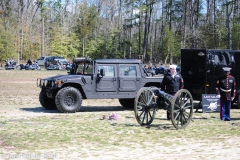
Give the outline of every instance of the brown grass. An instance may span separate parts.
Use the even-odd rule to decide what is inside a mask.
[[[240,127],[240,112],[237,108],[231,110],[232,121],[228,122],[219,121],[219,113],[194,113],[193,120],[185,130],[176,130],[169,121],[165,119],[166,113],[162,110],[158,111],[155,119],[150,127],[142,127],[137,123],[132,110],[125,110],[120,105],[117,100],[83,100],[83,106],[80,111],[74,114],[66,114],[60,113],[56,110],[52,111],[48,111],[42,108],[38,100],[38,95],[40,90],[36,85],[36,79],[66,73],[62,71],[10,71],[0,70],[0,159],[10,159],[17,156],[28,156],[33,159],[33,156],[38,156],[36,159],[44,158],[49,159],[57,158],[62,159],[177,159],[181,158],[190,159],[223,159],[227,154],[229,159],[238,159],[240,155]],[[118,113],[119,117],[117,121],[101,120],[103,114],[107,116],[112,112]]]

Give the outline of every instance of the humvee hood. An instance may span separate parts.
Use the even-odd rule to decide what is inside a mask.
[[[59,75],[46,78],[43,79],[52,79],[50,80],[56,79],[60,80],[65,79],[73,79],[80,78],[83,76],[81,75],[74,75],[68,74],[70,75],[66,74],[68,75]]]

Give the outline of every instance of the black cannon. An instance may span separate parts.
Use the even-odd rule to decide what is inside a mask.
[[[156,112],[158,109],[162,109],[166,110],[170,113],[171,121],[173,125],[176,129],[180,129],[184,128],[188,125],[192,118],[193,110],[193,99],[191,94],[188,90],[184,89],[179,90],[174,96],[173,96],[162,91],[158,88],[154,87],[144,87],[139,90],[135,99],[134,108],[135,116],[137,120],[140,125],[150,125],[154,119]]]

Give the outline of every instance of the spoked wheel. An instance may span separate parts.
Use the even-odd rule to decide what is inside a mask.
[[[193,110],[193,100],[192,96],[189,91],[185,89],[181,89],[175,94],[171,102],[171,107],[170,111],[172,124],[173,124],[176,129],[182,129],[186,127],[189,123],[192,118]]]
[[[135,116],[137,120],[140,125],[150,125],[154,119],[156,111],[156,106],[157,106],[153,91],[149,88],[148,87],[144,87],[139,90],[135,99],[134,106],[134,108]]]

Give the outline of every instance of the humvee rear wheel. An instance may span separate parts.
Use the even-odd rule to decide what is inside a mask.
[[[46,94],[46,91],[42,89],[39,95],[39,99],[40,103],[45,109],[49,110],[53,110],[57,109],[55,102],[55,99],[53,98],[48,98]]]
[[[186,127],[189,123],[192,118],[193,110],[193,100],[192,96],[189,91],[185,89],[181,89],[176,93],[171,101],[171,110],[170,108],[171,119],[173,126],[177,129],[182,129]]]
[[[237,99],[237,105],[239,109],[240,107],[240,94]]]
[[[156,100],[155,100],[153,91],[150,88],[146,87],[142,87],[138,92],[135,99],[134,107],[135,117],[137,121],[140,125],[150,125],[154,119],[156,111]]]
[[[58,92],[55,98],[55,102],[58,109],[60,111],[64,113],[73,113],[77,112],[80,108],[82,103],[82,96],[79,90],[73,87],[65,87],[58,91]]]
[[[125,108],[134,108],[134,100],[136,99],[132,98],[130,99],[119,99],[119,103]]]

